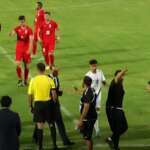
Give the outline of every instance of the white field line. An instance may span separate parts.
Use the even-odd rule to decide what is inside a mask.
[[[76,126],[78,122],[78,120],[77,119],[73,119],[74,117],[70,112],[71,111],[68,111],[65,107],[61,106],[61,110],[63,111],[66,116],[74,120],[73,121],[73,122],[75,125]]]
[[[8,54],[6,50],[2,47],[0,45],[0,50],[5,57],[15,65],[16,64],[14,60],[11,56],[11,55]],[[71,119],[73,119],[74,117],[65,107],[61,106],[61,108],[65,115]],[[76,126],[77,123],[77,121],[75,118],[73,121],[73,122]],[[32,78],[32,76],[30,73],[30,78]]]
[[[11,55],[8,54],[6,50],[2,47],[0,45],[0,50],[5,57],[9,60],[15,65],[16,64],[15,61],[11,56]]]

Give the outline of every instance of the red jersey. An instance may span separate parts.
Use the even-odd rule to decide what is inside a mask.
[[[58,26],[56,22],[52,20],[48,23],[44,22],[41,27],[40,30],[41,35],[43,43],[51,43],[51,44],[55,43],[55,33],[58,28]]]
[[[44,14],[45,16],[45,13],[43,9],[38,10],[36,11],[35,22],[34,20],[35,25],[35,29],[37,32],[38,28],[40,28],[43,23],[45,19]]]
[[[29,43],[30,36],[33,34],[32,31],[33,30],[29,27],[27,26],[21,27],[23,26],[18,26],[14,29],[17,35],[17,39],[18,41],[22,41],[26,43],[26,42]]]

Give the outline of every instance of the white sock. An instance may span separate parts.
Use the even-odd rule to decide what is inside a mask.
[[[99,126],[99,120],[97,119],[94,126],[96,134],[99,134],[100,131]]]

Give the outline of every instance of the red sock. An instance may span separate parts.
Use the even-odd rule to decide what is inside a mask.
[[[54,55],[52,53],[49,57],[50,64],[53,65],[54,63]]]
[[[33,55],[36,55],[37,49],[37,41],[34,40],[33,43],[33,47],[32,51]]]
[[[48,55],[43,56],[45,57],[45,61],[46,65],[49,65],[49,59]]]
[[[17,74],[17,75],[20,81],[22,78],[22,72],[21,67],[17,66],[16,70]]]
[[[26,68],[24,70],[24,78],[26,82],[28,79],[29,70],[30,69]]]

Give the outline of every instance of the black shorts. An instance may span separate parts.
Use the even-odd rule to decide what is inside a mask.
[[[42,123],[46,122],[51,123],[55,121],[55,113],[56,115],[55,110],[55,104],[53,100],[50,100],[45,102],[39,101],[35,102],[34,109],[34,122],[38,123],[37,122],[41,123],[42,121]]]
[[[83,128],[81,131],[82,135],[83,133],[83,138],[86,140],[90,140],[92,137],[94,126],[94,125],[96,121],[97,120],[91,120],[89,121],[90,120],[82,122],[84,123]]]

